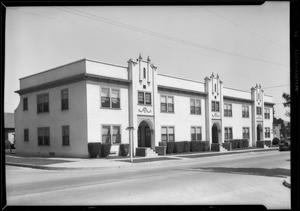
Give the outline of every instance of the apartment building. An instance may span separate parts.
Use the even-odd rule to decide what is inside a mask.
[[[128,127],[133,127],[133,147],[148,147],[154,149],[160,141],[206,140],[212,143],[222,143],[226,140],[247,138],[250,146],[255,146],[257,140],[272,140],[273,102],[272,97],[265,94],[260,84],[250,88],[248,92],[236,89],[224,87],[219,75],[214,75],[204,78],[204,82],[190,80],[159,74],[156,66],[151,62],[150,58],[143,59],[141,55],[135,60],[130,59],[125,66],[84,59],[29,76],[20,79],[20,90],[16,91],[20,96],[20,103],[15,111],[16,143],[17,153],[39,155],[49,155],[75,157],[88,157],[87,143],[93,142],[112,143],[112,149],[117,150],[121,143],[129,143],[129,134]]]

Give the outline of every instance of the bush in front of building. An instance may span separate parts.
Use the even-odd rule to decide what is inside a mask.
[[[200,145],[199,148],[200,151],[210,151],[210,146],[209,141],[198,141],[200,142],[199,145]]]
[[[174,151],[175,142],[167,142],[167,144],[166,153],[169,154],[173,153]]]
[[[190,152],[196,152],[197,150],[197,145],[198,141],[190,141]]]
[[[278,145],[279,143],[279,138],[275,137],[274,139],[273,137],[272,144],[273,145]]]
[[[230,142],[231,144],[232,149],[238,149],[245,148],[249,147],[249,141],[246,139],[231,139],[233,140],[225,141],[226,143]]]
[[[175,142],[174,149],[174,151],[172,152],[177,153],[182,153],[183,152],[184,142],[180,141],[181,142]]]
[[[257,141],[256,143],[256,147],[260,148],[264,148],[264,141]]]
[[[266,140],[264,141],[266,146],[271,147],[271,140]]]
[[[160,143],[159,141],[159,146],[167,146],[167,142],[163,141],[161,141]]]
[[[190,151],[190,142],[188,141],[183,141],[183,152],[187,152],[186,153]]]
[[[5,149],[11,149],[11,142],[7,140],[5,140]]]
[[[99,142],[94,142],[92,143],[88,143],[88,150],[90,158],[97,158],[98,154],[100,157],[101,143]]]
[[[129,144],[120,144],[119,149],[120,153],[119,151],[120,156],[127,156],[129,153]]]
[[[101,145],[101,155],[99,156],[103,157],[107,157],[110,153],[111,145],[110,143],[104,143],[102,144]]]

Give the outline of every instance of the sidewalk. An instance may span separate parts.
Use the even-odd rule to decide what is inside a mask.
[[[274,148],[260,149],[249,149],[237,150],[225,152],[206,152],[182,154],[175,154],[163,156],[153,157],[133,157],[133,163],[131,163],[129,157],[121,158],[123,157],[95,158],[93,159],[75,158],[47,157],[48,158],[36,157],[22,157],[15,155],[6,155],[6,165],[25,167],[41,169],[52,170],[72,170],[95,169],[102,169],[125,168],[138,166],[157,165],[162,165],[160,164],[191,162],[196,161],[204,157],[214,156],[218,156],[243,153],[267,151],[278,150],[278,147],[272,147]]]

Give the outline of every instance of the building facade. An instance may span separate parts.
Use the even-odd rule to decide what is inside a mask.
[[[249,92],[224,87],[219,76],[213,74],[200,82],[159,74],[156,67],[149,58],[144,59],[140,56],[135,60],[130,59],[127,66],[122,66],[84,59],[20,79],[20,90],[16,91],[20,96],[20,103],[15,111],[16,133],[16,145],[17,153],[79,157],[88,157],[87,143],[93,142],[112,143],[112,149],[117,151],[120,143],[129,143],[129,132],[126,127],[133,127],[133,147],[148,147],[154,149],[160,141],[166,141],[205,140],[211,143],[222,143],[226,140],[247,138],[250,146],[255,146],[257,140],[272,140],[273,136],[272,132],[273,108],[272,97],[265,94],[260,85],[251,88]]]

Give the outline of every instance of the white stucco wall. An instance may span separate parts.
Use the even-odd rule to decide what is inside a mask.
[[[39,85],[69,77],[77,75],[85,72],[85,61],[84,59],[68,64],[55,68],[26,77],[20,79],[20,89],[23,89]]]
[[[250,91],[248,92],[240,90],[232,89],[233,88],[228,88],[224,87],[223,90],[223,95],[225,96],[229,96],[237,98],[248,99],[246,100],[251,100],[251,93]]]
[[[129,125],[129,116],[128,111],[129,113],[128,100],[128,87],[125,85],[117,85],[97,82],[87,81],[87,87],[86,91],[87,97],[87,117],[88,139],[87,137],[88,142],[102,142],[102,124],[109,125],[121,125],[121,143],[129,143],[129,135],[126,129]],[[100,94],[101,87],[119,89],[120,91],[120,109],[101,108],[101,92]]]
[[[233,139],[242,139],[243,137],[243,127],[249,127],[249,133],[250,137],[249,139],[249,143],[251,146],[252,135],[251,130],[252,132],[252,117],[251,119],[252,113],[252,108],[250,103],[246,103],[228,100],[224,100],[224,103],[228,103],[232,105],[232,117],[223,117],[223,126],[222,130],[224,138],[225,138],[224,131],[225,133],[225,127],[232,127],[233,133]],[[249,106],[249,117],[247,118],[243,118],[242,115],[242,106],[245,105]]]
[[[87,119],[85,81],[75,83],[28,94],[25,94],[21,96],[19,105],[15,111],[16,141],[16,149],[17,153],[21,153],[39,155],[49,155],[49,152],[54,152],[55,156],[88,157],[87,144]],[[49,113],[37,113],[37,94],[49,93]],[[50,146],[38,146],[38,137],[37,135],[38,127],[50,127]],[[67,88],[68,88],[69,93],[69,110],[61,110],[61,90]],[[62,146],[62,125],[69,125],[70,131],[70,146]],[[28,96],[28,110],[23,112],[23,98]],[[24,143],[24,129],[29,129],[29,141]]]
[[[205,92],[204,83],[192,81],[190,80],[182,79],[174,77],[158,74],[157,77],[157,84],[163,86],[167,86],[177,88],[185,89],[193,91],[201,92]]]
[[[86,60],[86,73],[97,75],[99,75],[109,77],[123,79],[127,80],[128,78],[128,72],[126,67],[116,66],[118,65],[113,65],[95,61],[90,60]]]
[[[173,93],[163,92],[159,92],[159,97],[161,94],[165,95],[174,96],[174,113],[165,113],[161,112],[158,113],[159,117],[159,127],[158,125],[159,140],[155,142],[158,143],[161,139],[161,126],[174,126],[175,134],[175,141],[191,141],[191,126],[202,126],[202,140],[204,141],[206,140],[205,121],[205,101],[204,97],[196,97],[197,99],[201,99],[201,115],[190,115],[190,98],[195,98],[194,96],[188,97],[190,96],[177,95]],[[160,110],[160,104],[159,107],[159,112]]]
[[[270,106],[264,106],[264,108],[269,108],[270,110],[270,119],[264,119],[264,127],[269,127],[270,129],[270,138],[266,138],[265,136],[265,140],[273,140],[274,136],[274,133],[272,132],[273,126],[273,108]],[[265,128],[264,131],[265,133]]]

